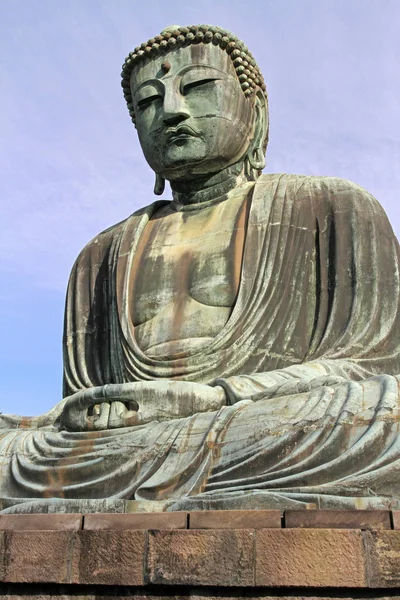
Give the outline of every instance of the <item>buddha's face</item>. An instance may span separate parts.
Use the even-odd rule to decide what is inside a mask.
[[[253,132],[253,100],[245,98],[229,55],[218,47],[201,43],[172,51],[137,66],[131,75],[131,87],[138,134],[146,160],[155,172],[170,180],[195,177],[199,175],[217,172],[238,161],[248,148]]]

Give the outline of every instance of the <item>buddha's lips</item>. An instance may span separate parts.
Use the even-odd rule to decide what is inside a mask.
[[[164,135],[167,142],[172,142],[179,139],[183,139],[189,137],[200,137],[200,133],[190,127],[186,125],[173,128],[169,128],[165,130]]]

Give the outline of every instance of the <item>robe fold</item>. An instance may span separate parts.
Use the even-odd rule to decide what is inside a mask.
[[[132,265],[139,239],[161,202],[154,203],[99,235],[83,249],[73,268],[67,294],[64,337],[64,398],[85,389],[114,384],[126,385],[145,380],[183,380],[224,387],[229,404],[218,411],[132,427],[96,432],[71,432],[59,430],[59,418],[66,399],[42,417],[26,418],[1,415],[0,450],[1,459],[0,508],[7,512],[135,510],[213,508],[281,508],[298,507],[367,508],[400,507],[400,438],[399,434],[400,376],[399,246],[382,207],[371,195],[355,184],[335,178],[279,174],[261,176],[254,187],[248,220],[238,297],[227,324],[210,344],[170,359],[148,357],[137,345],[132,320]]]

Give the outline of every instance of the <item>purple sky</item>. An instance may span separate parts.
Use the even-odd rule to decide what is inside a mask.
[[[0,377],[1,411],[28,415],[42,413],[61,399],[61,342],[64,298],[69,271],[78,252],[95,234],[153,200],[153,175],[143,158],[123,100],[120,84],[121,65],[127,53],[167,25],[213,23],[233,31],[249,45],[263,72],[270,96],[271,132],[266,171],[329,175],[351,179],[371,191],[385,207],[398,236],[400,232],[398,197],[400,190],[400,4],[399,0],[205,0],[195,1],[81,0],[56,1],[3,0],[0,5],[0,202],[3,228],[0,239]]]

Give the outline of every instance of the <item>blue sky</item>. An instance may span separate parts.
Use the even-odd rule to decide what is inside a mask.
[[[126,110],[120,86],[121,64],[129,51],[170,24],[217,23],[237,34],[251,49],[263,71],[270,97],[271,132],[266,171],[334,175],[355,181],[373,193],[386,208],[396,233],[400,234],[398,199],[400,188],[400,46],[398,34],[400,4],[399,0],[212,0],[182,1],[88,0],[3,0],[0,5],[0,200],[2,228],[0,239],[0,411],[29,415],[42,413],[61,399],[61,340],[65,291],[70,268],[81,247],[98,232],[153,200],[153,175],[143,158]]]

